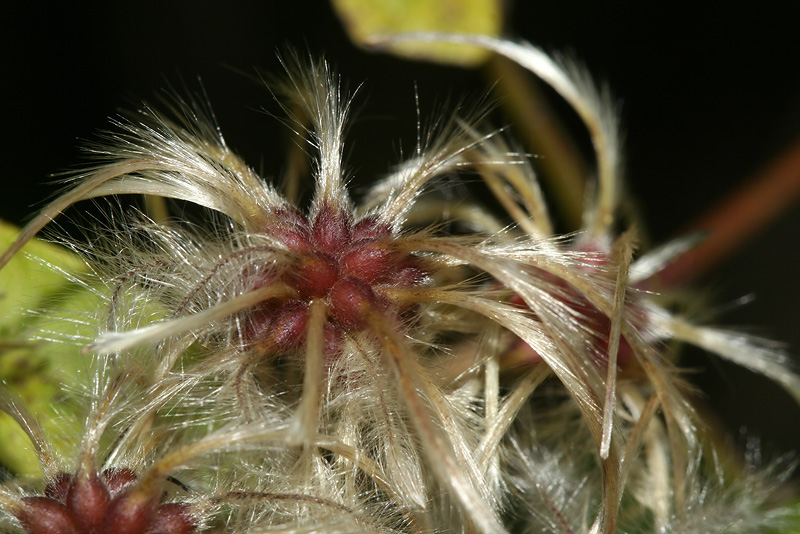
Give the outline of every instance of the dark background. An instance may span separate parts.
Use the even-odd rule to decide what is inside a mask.
[[[437,102],[467,94],[477,98],[486,90],[483,78],[472,72],[404,61],[362,52],[349,43],[326,1],[195,2],[113,2],[79,7],[3,6],[3,152],[0,216],[17,224],[56,189],[50,175],[80,166],[79,146],[107,124],[107,117],[152,97],[168,83],[196,88],[200,76],[229,144],[267,177],[281,174],[287,131],[260,109],[279,112],[265,88],[240,73],[253,73],[255,68],[277,72],[276,47],[291,45],[327,55],[354,86],[363,81],[348,149],[350,168],[360,178],[378,175],[405,150],[414,148],[414,81],[418,83],[423,113]],[[690,8],[656,3],[518,2],[508,5],[508,35],[525,38],[551,50],[567,50],[583,60],[598,79],[607,81],[622,104],[628,159],[629,187],[639,201],[650,234],[658,241],[670,237],[800,137],[800,40],[791,8],[751,1],[732,9],[727,2],[704,2]],[[800,354],[800,315],[797,310],[800,210],[794,206],[704,282],[711,300],[723,307],[753,293],[756,301],[721,314],[717,321],[787,342],[794,354]],[[760,437],[769,452],[800,448],[800,410],[773,383],[694,351],[687,352],[686,364],[709,370],[697,377],[700,390],[717,405],[737,440],[740,429]]]

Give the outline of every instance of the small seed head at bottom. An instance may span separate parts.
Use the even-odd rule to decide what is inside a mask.
[[[160,494],[144,498],[131,490],[137,479],[136,475],[129,469],[112,469],[104,470],[100,475],[78,476],[67,473],[60,473],[45,487],[45,496],[30,496],[22,499],[22,506],[17,516],[26,534],[144,534],[154,532],[162,534],[190,534],[196,530],[198,524],[186,503],[173,503],[159,504]]]

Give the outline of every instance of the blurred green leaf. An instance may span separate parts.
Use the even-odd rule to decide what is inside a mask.
[[[441,32],[498,36],[502,29],[502,0],[332,0],[333,6],[353,41],[360,46],[367,46],[372,38],[412,32]],[[489,54],[486,50],[457,44],[403,43],[391,46],[391,51],[401,56],[466,66],[478,64],[488,58]]]
[[[784,520],[784,527],[777,529],[769,529],[768,534],[795,534],[800,532],[800,502],[795,502],[791,509]]]
[[[55,415],[64,409],[60,398],[63,384],[69,376],[86,367],[87,359],[74,343],[42,340],[36,337],[68,338],[89,334],[79,322],[55,319],[67,315],[67,310],[86,310],[95,298],[87,288],[69,279],[61,272],[78,273],[86,270],[86,265],[77,255],[61,247],[34,239],[0,271],[0,381],[21,398],[31,413],[40,414],[39,421],[47,434],[59,433],[54,426],[63,419]],[[38,463],[26,436],[12,419],[4,414],[0,414],[0,464],[16,473],[24,475],[38,473]],[[0,220],[0,250],[7,249],[19,233],[19,229]]]

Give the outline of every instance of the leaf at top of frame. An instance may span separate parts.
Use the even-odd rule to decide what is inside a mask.
[[[498,36],[502,30],[502,0],[491,0],[332,0],[333,6],[344,25],[351,39],[360,46],[367,46],[372,38],[415,32],[439,32]],[[392,44],[390,50],[397,55],[442,63],[466,66],[476,65],[488,58],[489,52],[480,48],[446,43],[409,43]]]

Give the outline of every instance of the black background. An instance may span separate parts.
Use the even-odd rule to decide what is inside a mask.
[[[168,83],[196,88],[200,76],[229,144],[267,177],[280,174],[287,131],[260,109],[279,112],[267,91],[240,72],[278,71],[275,48],[290,45],[328,56],[353,86],[365,81],[356,105],[360,110],[352,126],[348,154],[349,167],[360,180],[387,170],[387,163],[397,161],[400,148],[411,150],[414,136],[414,81],[418,83],[423,112],[448,97],[481,96],[486,84],[476,73],[367,54],[350,45],[326,1],[171,2],[166,1],[47,7],[34,4],[3,8],[3,148],[1,216],[17,224],[55,190],[50,174],[80,167],[79,145],[107,125],[107,117],[152,97]],[[629,184],[656,241],[670,237],[800,137],[800,38],[790,10],[762,2],[746,2],[733,9],[728,2],[703,2],[691,7],[654,3],[519,2],[508,5],[507,35],[528,39],[550,50],[567,50],[583,60],[598,79],[607,81],[622,104],[626,138]],[[800,211],[794,206],[704,282],[713,301],[723,306],[752,293],[756,301],[720,315],[717,321],[788,342],[795,355],[800,353],[800,315],[797,311]],[[717,405],[735,437],[741,429],[762,438],[767,450],[777,452],[800,447],[800,411],[773,383],[694,351],[687,352],[686,365],[710,369],[697,377],[700,390]]]

